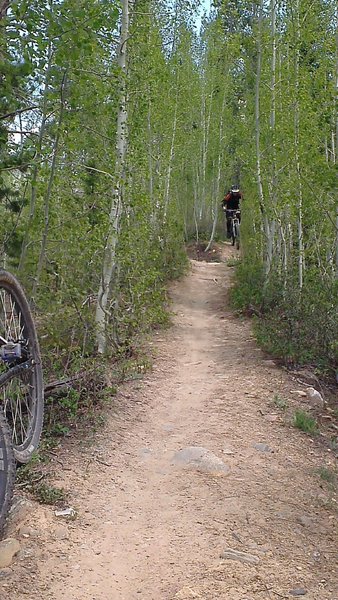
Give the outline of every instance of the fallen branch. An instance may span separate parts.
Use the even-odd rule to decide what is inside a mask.
[[[72,388],[74,383],[82,379],[86,376],[86,372],[82,372],[77,374],[72,377],[65,379],[53,381],[45,385],[44,392],[45,398],[54,395],[55,392],[62,393],[63,390],[66,391],[70,388]],[[66,388],[66,390],[63,389]]]

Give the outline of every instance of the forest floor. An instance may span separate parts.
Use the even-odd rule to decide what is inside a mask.
[[[338,588],[335,567],[337,505],[332,480],[334,452],[320,435],[311,437],[291,426],[291,416],[298,405],[304,406],[304,386],[262,353],[255,344],[250,321],[233,316],[226,299],[233,269],[225,262],[235,254],[229,244],[222,244],[223,262],[204,262],[192,260],[190,274],[171,285],[173,325],[168,331],[155,333],[151,344],[155,354],[153,367],[143,378],[123,385],[107,414],[106,424],[95,434],[89,432],[85,439],[70,438],[53,458],[50,468],[55,470],[54,483],[69,490],[69,505],[76,510],[75,518],[56,516],[53,508],[25,502],[21,505],[20,518],[13,518],[8,534],[19,540],[21,548],[10,567],[0,571],[0,600],[276,600],[304,595],[309,600],[338,600]]]

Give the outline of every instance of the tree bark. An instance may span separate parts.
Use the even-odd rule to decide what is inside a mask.
[[[34,166],[32,172],[31,188],[30,209],[28,220],[22,245],[20,259],[18,268],[20,273],[24,271],[26,255],[29,244],[29,238],[32,224],[35,214],[36,197],[37,187],[37,182],[42,145],[44,135],[46,126],[47,114],[47,100],[50,72],[51,68],[52,48],[50,43],[48,50],[48,59],[46,69],[42,113],[41,125],[40,127]]]
[[[67,72],[65,71],[62,79],[60,93],[60,111],[56,134],[54,142],[52,160],[50,174],[47,189],[44,198],[44,226],[40,250],[36,275],[32,290],[32,297],[35,298],[41,275],[45,259],[48,235],[49,231],[50,201],[55,174],[56,162],[58,153],[62,122],[63,121],[65,97],[65,88],[67,77]]]
[[[171,176],[172,166],[174,155],[175,144],[177,125],[178,98],[178,76],[176,79],[176,88],[175,105],[173,121],[172,130],[171,143],[169,157],[167,172],[165,188],[164,216],[165,221],[166,219],[169,205],[170,195],[170,190]]]
[[[298,183],[298,265],[299,288],[302,289],[304,281],[304,265],[305,261],[304,250],[303,227],[303,193],[301,175],[301,170],[299,150],[300,139],[300,117],[299,94],[299,63],[300,27],[299,0],[296,0],[296,45],[294,59],[295,85],[295,99],[294,122],[294,127],[295,131],[294,138],[295,160]]]
[[[265,206],[262,178],[261,159],[260,130],[260,92],[262,61],[262,33],[263,11],[263,0],[260,0],[258,15],[258,23],[257,52],[256,80],[255,93],[255,134],[256,156],[256,173],[258,192],[259,205],[263,221],[263,229],[265,237],[264,244],[265,242],[264,260],[266,281],[270,272],[272,258],[271,251],[271,246],[270,239],[271,235],[269,222]]]
[[[2,0],[0,3],[0,20],[4,19],[6,17],[8,8],[9,8],[10,2],[10,0]]]
[[[116,251],[118,242],[123,201],[123,179],[125,171],[125,163],[127,148],[127,93],[126,89],[127,67],[127,44],[129,33],[129,0],[122,0],[122,12],[118,63],[120,70],[119,107],[117,121],[116,159],[115,170],[115,183],[109,218],[108,232],[105,246],[101,279],[99,287],[95,318],[96,326],[96,340],[98,353],[102,354],[106,352],[108,341],[108,321],[111,316],[108,307],[114,271],[117,270],[117,264]]]
[[[222,148],[223,129],[224,119],[224,112],[226,100],[226,91],[225,89],[223,97],[220,122],[219,133],[219,144],[218,159],[217,170],[216,187],[214,195],[214,208],[213,206],[214,214],[213,223],[211,235],[207,246],[205,252],[209,250],[213,241],[217,225],[218,217],[218,206],[220,190],[221,168],[221,162],[223,157]]]

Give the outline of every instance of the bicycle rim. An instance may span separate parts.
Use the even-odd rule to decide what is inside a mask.
[[[1,536],[10,507],[13,493],[15,473],[15,463],[10,431],[3,413],[0,410],[0,536]]]
[[[21,463],[27,463],[38,446],[41,433],[43,418],[43,386],[40,353],[34,323],[26,297],[20,285],[12,275],[4,271],[0,271],[0,334],[6,341],[16,342],[20,339],[25,349],[26,357],[34,361],[34,366],[26,372],[22,373],[4,385],[0,392],[4,408],[4,412],[12,432],[12,442],[16,460]],[[0,367],[0,374],[9,368],[1,360]]]
[[[240,240],[239,227],[237,224],[236,229],[236,247],[239,251],[240,244]]]

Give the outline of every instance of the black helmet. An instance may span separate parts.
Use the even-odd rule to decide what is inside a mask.
[[[231,191],[237,193],[239,192],[239,187],[237,185],[233,185],[231,188]]]

